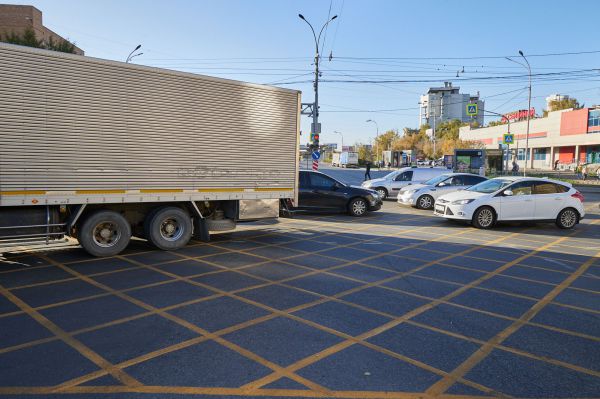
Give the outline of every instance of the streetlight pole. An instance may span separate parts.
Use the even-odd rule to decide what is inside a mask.
[[[323,31],[328,24],[332,21],[338,17],[335,15],[325,23],[322,27],[318,36],[317,36],[313,27],[305,18],[302,14],[298,14],[299,18],[308,24],[313,34],[315,42],[315,57],[314,61],[315,67],[314,94],[315,92],[312,114],[313,123],[311,128],[311,132],[316,135],[317,135],[313,143],[313,144],[318,150],[319,146],[318,134],[320,133],[318,122],[319,111],[318,98],[319,70],[320,57],[319,50],[320,38]]]
[[[334,131],[334,133],[339,134],[341,137],[341,151],[343,151],[344,145],[343,147],[344,142],[343,135],[342,133],[338,131]]]
[[[531,156],[531,159],[528,159],[529,155],[529,149],[528,145],[530,128],[531,99],[532,93],[532,77],[531,68],[529,63],[527,59],[524,55],[523,51],[519,50],[519,54],[524,60],[526,64],[523,64],[512,59],[508,57],[505,58],[508,60],[518,64],[528,69],[529,77],[529,90],[528,99],[527,120],[526,139],[525,162],[525,166],[523,171],[523,175],[526,176],[527,165],[529,161],[533,163],[533,156]]]
[[[141,44],[140,44],[136,46],[134,50],[132,50],[130,54],[128,56],[126,60],[126,63],[129,63],[133,57],[140,55],[141,55],[141,53],[134,55],[132,54],[134,53],[141,48]]]
[[[378,125],[376,121],[371,119],[369,119],[365,122],[370,123],[368,122],[375,123],[376,127],[376,160],[378,166],[379,164],[379,145],[378,140],[379,130]]]

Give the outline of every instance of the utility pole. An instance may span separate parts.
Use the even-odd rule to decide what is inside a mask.
[[[310,115],[312,115],[313,122],[310,131],[314,134],[313,148],[319,149],[319,135],[321,131],[318,121],[319,113],[318,97],[319,71],[319,64],[320,60],[319,47],[321,35],[326,26],[332,21],[337,18],[336,14],[323,25],[318,36],[317,36],[313,27],[305,18],[302,14],[297,15],[310,26],[315,42],[315,55],[314,62],[315,68],[314,93],[314,101]],[[313,162],[313,170],[318,170],[318,160]],[[303,104],[303,108],[307,106],[306,108],[311,108],[311,104]]]
[[[528,69],[529,77],[529,88],[528,86],[529,93],[528,98],[527,121],[526,139],[525,158],[525,166],[523,170],[523,176],[526,176],[528,162],[533,162],[533,156],[529,157],[529,146],[528,146],[530,127],[531,99],[532,93],[532,78],[531,67],[527,59],[524,55],[523,51],[519,50],[519,54],[524,60],[526,64],[521,63],[510,58],[505,56],[505,58],[510,61],[518,64]]]

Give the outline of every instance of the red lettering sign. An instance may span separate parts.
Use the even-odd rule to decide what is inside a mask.
[[[520,110],[513,112],[505,114],[502,118],[502,122],[506,122],[509,120],[513,121],[514,120],[519,120],[526,119],[529,113],[529,117],[531,118],[535,117],[535,108],[531,108],[529,111],[525,110]]]

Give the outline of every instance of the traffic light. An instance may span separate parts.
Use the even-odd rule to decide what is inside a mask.
[[[314,137],[314,141],[318,143],[319,141],[319,134],[314,134],[313,139]]]

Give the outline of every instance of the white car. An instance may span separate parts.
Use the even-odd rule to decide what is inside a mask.
[[[443,195],[465,189],[488,179],[479,175],[464,173],[447,173],[429,180],[421,184],[416,184],[402,188],[398,195],[398,203],[402,205],[408,205],[422,209],[432,209],[437,198]]]
[[[434,207],[434,215],[450,219],[470,221],[475,227],[485,229],[493,227],[497,221],[526,221],[555,222],[558,227],[565,229],[573,228],[585,215],[583,204],[583,195],[567,183],[544,178],[510,177],[499,177],[482,182],[465,190],[444,195],[439,197]]]
[[[448,173],[448,169],[442,168],[424,167],[426,168],[404,167],[390,173],[383,177],[366,181],[362,183],[362,187],[377,191],[382,199],[389,198],[396,198],[400,190],[404,187],[425,182],[426,181],[437,176]]]

